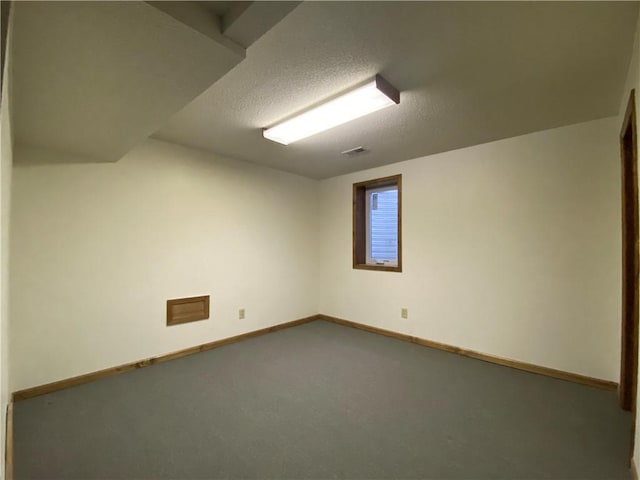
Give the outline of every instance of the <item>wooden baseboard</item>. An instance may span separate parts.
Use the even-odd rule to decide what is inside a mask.
[[[586,385],[609,390],[616,390],[619,385],[615,382],[609,381],[541,366],[504,358],[470,350],[454,346],[375,327],[326,315],[321,314],[317,317],[323,320],[382,335],[441,350],[488,362],[521,370]]]
[[[94,381],[103,378],[179,358],[241,341],[247,339],[310,322],[318,319],[317,315],[311,316],[261,329],[188,348],[167,354],[138,361],[66,379],[14,392],[12,398],[14,402],[34,397]]]
[[[179,358],[237,342],[249,338],[258,336],[310,322],[319,319],[425,346],[529,372],[604,389],[615,390],[619,384],[614,382],[504,358],[412,336],[322,314],[318,314],[254,331],[200,345],[163,355],[142,360],[70,378],[14,392],[12,396],[13,402],[49,393],[90,382],[103,378]]]
[[[5,433],[5,480],[13,480],[13,404],[11,401],[7,407],[5,425],[6,428]]]

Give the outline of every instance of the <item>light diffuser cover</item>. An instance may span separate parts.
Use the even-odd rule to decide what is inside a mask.
[[[373,80],[363,85],[303,113],[270,128],[263,129],[263,136],[270,140],[286,145],[343,124],[392,105],[399,103],[399,92],[381,77],[377,75]]]

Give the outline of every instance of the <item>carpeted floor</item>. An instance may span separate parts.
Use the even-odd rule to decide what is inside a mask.
[[[14,404],[14,466],[16,479],[207,479],[211,478],[372,479],[629,479],[631,416],[618,409],[615,393],[519,371],[321,321],[317,321],[191,356]]]

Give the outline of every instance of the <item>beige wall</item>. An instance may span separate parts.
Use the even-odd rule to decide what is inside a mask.
[[[321,181],[320,194],[319,309],[322,313],[490,354],[617,382],[619,366],[621,271],[620,262],[620,198],[617,118],[606,119],[564,127],[417,159]],[[403,173],[403,273],[352,270],[352,221],[351,202],[353,182]],[[400,319],[400,308],[409,308],[409,319]]]
[[[2,90],[2,103],[0,109],[0,263],[0,453],[0,478],[4,477],[5,425],[5,414],[10,395],[9,376],[9,266],[9,228],[11,189],[13,142],[11,119],[11,50],[10,46],[12,18],[10,18],[5,61],[5,69]]]
[[[21,166],[14,168],[14,192],[12,214],[11,312],[12,316],[12,391],[174,351],[317,313],[315,276],[317,181],[233,160],[226,159],[150,139],[116,163]],[[165,301],[170,298],[211,294],[211,320],[165,327]],[[28,163],[31,155],[43,155],[17,145],[15,158]],[[238,308],[246,308],[246,319],[238,321]]]
[[[482,352],[610,380],[617,380],[619,357],[620,276],[620,229],[617,118],[609,118],[426,157],[320,182],[152,140],[138,147],[118,164],[16,166],[12,218],[12,391],[180,349],[320,312]],[[351,268],[351,183],[396,173],[403,173],[404,273],[359,271]],[[169,328],[164,326],[165,299],[211,293],[212,320]],[[14,154],[24,162],[43,153],[19,146]],[[247,320],[237,320],[237,309],[247,308]],[[409,320],[400,319],[400,307],[409,308]]]

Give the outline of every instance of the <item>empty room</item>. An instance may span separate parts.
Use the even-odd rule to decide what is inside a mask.
[[[640,83],[640,2],[539,2],[1,1],[2,67],[0,190],[0,471],[4,480],[53,479],[639,479],[640,435],[637,419],[639,279],[637,100]]]

